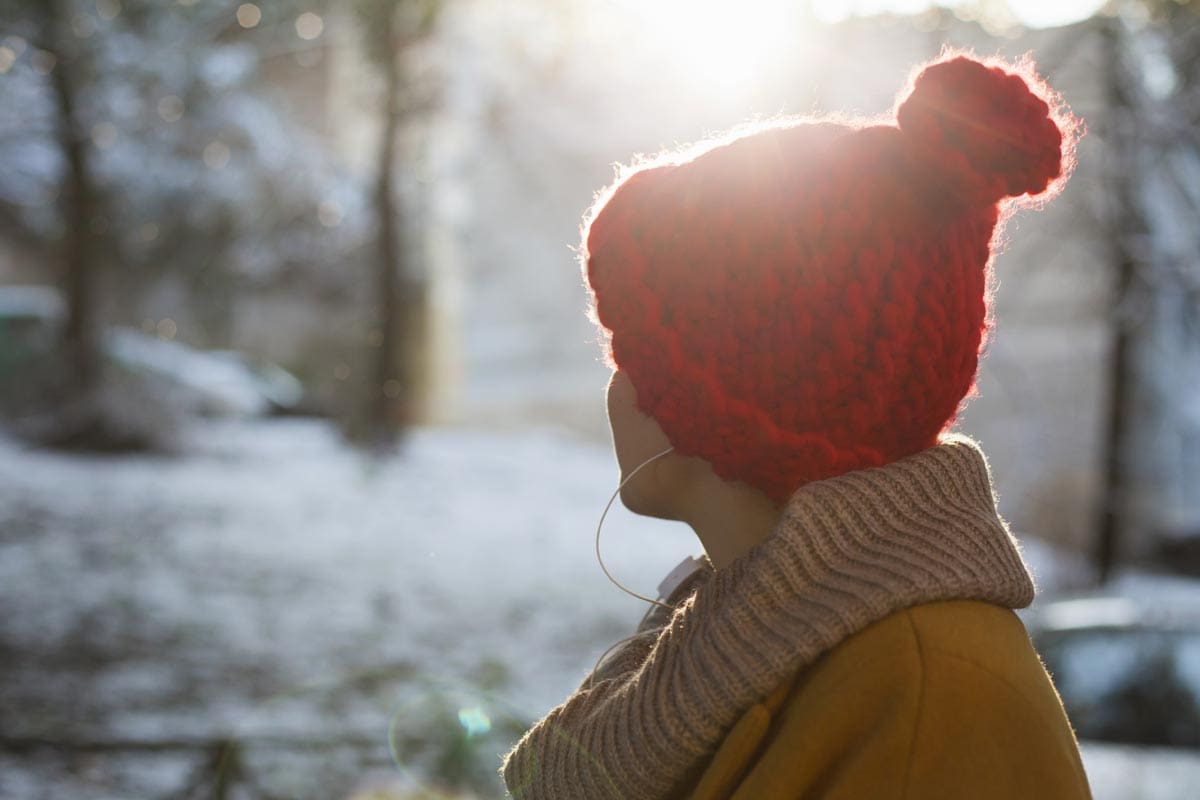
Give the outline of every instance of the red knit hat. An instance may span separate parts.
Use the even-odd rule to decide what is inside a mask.
[[[629,375],[641,410],[656,420],[679,453],[706,459],[722,479],[744,481],[781,503],[803,483],[896,460],[934,445],[973,386],[989,317],[987,300],[993,242],[1001,219],[1017,204],[1057,193],[1069,174],[1081,125],[1027,64],[1007,64],[955,53],[917,70],[895,113],[895,124],[808,120],[777,121],[741,131],[689,153],[636,166],[600,197],[584,230],[584,270],[611,362]]]

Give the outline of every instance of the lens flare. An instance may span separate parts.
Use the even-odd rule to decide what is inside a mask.
[[[486,733],[491,730],[491,720],[478,705],[470,708],[463,708],[458,710],[458,720],[469,737]]]

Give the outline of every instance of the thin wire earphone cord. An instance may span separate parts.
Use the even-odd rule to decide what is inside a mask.
[[[652,605],[641,619],[643,623],[656,606],[672,611],[673,606],[645,596],[633,591],[622,584],[612,575],[604,563],[600,548],[600,536],[603,524],[610,509],[623,488],[644,468],[674,451],[673,446],[645,460],[630,472],[620,483],[606,504],[598,522],[595,540],[595,553],[598,562],[607,579],[623,592]],[[645,631],[639,631],[614,643],[602,653],[589,675],[586,686],[590,688],[596,672],[609,654],[620,645],[644,635]]]
[[[673,446],[647,459],[630,472],[621,482],[608,501],[604,508],[597,527],[595,542],[595,550],[597,559],[602,570],[607,578],[618,588],[624,592],[640,600],[669,609],[673,608],[667,604],[632,591],[615,579],[604,564],[600,549],[600,536],[602,527],[608,513],[620,492],[643,468],[674,451]]]

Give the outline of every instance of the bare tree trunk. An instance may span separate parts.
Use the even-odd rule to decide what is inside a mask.
[[[380,141],[379,170],[375,200],[378,228],[376,285],[381,339],[375,354],[373,381],[369,382],[370,400],[368,416],[368,431],[372,443],[382,446],[392,444],[399,422],[397,398],[403,397],[408,387],[403,387],[398,362],[402,326],[398,278],[402,249],[402,232],[395,195],[394,176],[396,156],[396,138],[401,117],[399,55],[395,45],[396,11],[392,5],[385,19],[386,30],[380,33],[388,44],[384,49],[385,93],[383,108],[383,128]]]
[[[1134,321],[1131,317],[1129,300],[1134,289],[1138,270],[1137,243],[1146,231],[1133,182],[1137,174],[1138,144],[1136,131],[1129,128],[1138,118],[1125,55],[1124,36],[1119,18],[1104,21],[1107,102],[1109,117],[1107,129],[1109,214],[1107,228],[1114,275],[1113,296],[1113,337],[1109,368],[1109,393],[1106,414],[1104,466],[1099,527],[1093,556],[1099,583],[1107,583],[1120,560],[1121,540],[1128,526],[1128,439],[1131,414]]]
[[[66,169],[63,188],[65,235],[63,247],[64,286],[68,311],[62,341],[67,361],[70,401],[77,402],[87,397],[100,380],[98,331],[95,316],[95,265],[92,260],[91,227],[96,194],[90,168],[88,146],[78,118],[78,64],[74,58],[76,47],[69,29],[69,9],[63,0],[48,0],[43,7],[45,36],[57,59],[51,74],[53,89],[59,117],[58,138]]]

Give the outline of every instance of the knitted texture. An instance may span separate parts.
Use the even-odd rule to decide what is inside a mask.
[[[997,512],[985,457],[972,440],[950,435],[938,446],[880,468],[858,471],[806,485],[791,498],[775,531],[745,556],[705,577],[651,642],[642,636],[607,662],[577,692],[533,727],[506,758],[502,771],[508,790],[518,800],[644,799],[672,797],[689,786],[744,711],[837,644],[895,611],[935,601],[978,600],[1012,608],[1028,606],[1035,589],[1014,540]]]
[[[1079,127],[1053,93],[1026,67],[990,64],[956,55],[922,68],[896,110],[897,124],[783,120],[759,126],[684,157],[647,163],[625,175],[599,200],[584,233],[584,270],[610,360],[630,376],[640,409],[657,421],[679,454],[704,458],[721,478],[755,486],[780,504],[803,483],[886,463],[929,447],[952,424],[963,399],[972,390],[988,323],[987,297],[994,235],[1016,196],[1054,194],[1066,180]]]

